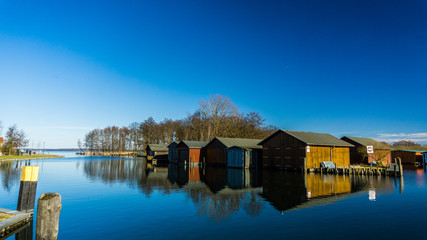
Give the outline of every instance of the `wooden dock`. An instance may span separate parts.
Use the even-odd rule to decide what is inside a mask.
[[[4,239],[14,234],[23,227],[25,227],[32,221],[32,217],[30,213],[25,213],[13,210],[6,209],[2,208],[0,208],[0,213],[8,215],[12,215],[13,216],[9,218],[0,222],[0,239]]]
[[[324,168],[315,168],[307,169],[308,174],[311,172],[324,174],[325,173],[333,174],[350,175],[375,175],[394,176],[398,177],[403,176],[403,169],[402,164],[400,159],[396,159],[396,163],[391,163],[388,167],[378,166],[354,166],[350,165],[347,167]]]

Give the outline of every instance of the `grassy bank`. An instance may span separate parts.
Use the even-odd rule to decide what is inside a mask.
[[[11,160],[9,161],[18,160],[25,160],[40,159],[57,158],[61,158],[64,156],[54,155],[25,155],[21,156],[15,155],[10,155],[6,156],[0,156],[0,161],[5,160]]]

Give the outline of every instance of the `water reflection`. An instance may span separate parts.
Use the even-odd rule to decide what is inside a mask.
[[[368,193],[369,200],[376,200],[376,191],[393,191],[395,185],[402,188],[403,182],[396,183],[397,179],[385,177],[353,176],[308,174],[252,169],[208,168],[189,167],[173,165],[155,166],[140,160],[101,160],[97,161],[88,161],[84,163],[84,171],[91,180],[98,179],[107,183],[119,181],[140,188],[144,194],[150,195],[156,189],[168,194],[176,192],[185,192],[197,208],[199,216],[207,216],[217,221],[225,220],[235,212],[242,210],[249,215],[256,216],[262,211],[265,203],[269,203],[280,212],[301,208],[330,204],[345,198],[355,193],[364,192]]]
[[[3,189],[7,191],[8,192],[14,187],[19,187],[20,179],[20,170],[22,166],[30,166],[32,161],[28,160],[26,161],[0,161],[0,170],[1,182]]]
[[[396,189],[403,193],[404,187],[403,178],[376,177],[370,176],[352,176],[309,174],[253,169],[207,168],[189,167],[173,165],[151,165],[140,159],[91,158],[76,160],[76,169],[92,182],[101,182],[107,184],[123,183],[133,188],[137,188],[145,195],[150,197],[154,191],[159,191],[165,194],[185,194],[195,207],[199,216],[205,216],[217,221],[222,221],[227,219],[235,213],[242,212],[250,216],[260,215],[263,210],[270,205],[280,213],[296,209],[331,204],[358,193],[365,193],[367,201],[377,201],[378,192],[392,192]],[[19,188],[20,172],[20,166],[32,164],[29,162],[0,162],[0,171],[3,188],[8,191],[12,188]],[[424,186],[425,176],[424,170],[414,169],[417,185]]]

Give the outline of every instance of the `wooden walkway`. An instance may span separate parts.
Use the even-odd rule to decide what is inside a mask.
[[[14,216],[10,218],[3,221],[0,221],[0,239],[4,239],[16,233],[16,231],[27,225],[30,222],[31,218],[31,214],[16,211],[2,208],[0,208],[0,213],[11,214],[9,215],[14,215]]]

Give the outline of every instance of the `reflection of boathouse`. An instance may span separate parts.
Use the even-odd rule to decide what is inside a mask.
[[[302,208],[331,204],[350,196],[352,194],[363,191],[366,192],[372,191],[372,189],[379,190],[393,190],[393,184],[390,179],[371,178],[367,176],[354,176],[350,177],[345,175],[321,175],[317,174],[285,173],[274,171],[270,171],[264,170],[262,175],[263,177],[263,192],[260,194],[275,207],[278,211],[284,211]]]
[[[272,171],[263,172],[263,189],[262,196],[274,206],[277,210],[282,211],[290,210],[299,207],[307,202],[316,203],[312,201],[317,198],[332,197],[343,194],[351,193],[351,185],[349,177],[337,175],[302,174],[298,173],[284,173]],[[329,198],[327,201],[323,198],[322,202],[328,201],[331,202],[338,200],[334,198]]]
[[[192,167],[180,166],[173,164],[169,164],[168,169],[168,178],[172,183],[176,183],[177,185],[181,187],[189,183],[194,182],[200,182],[200,168],[196,167]]]

